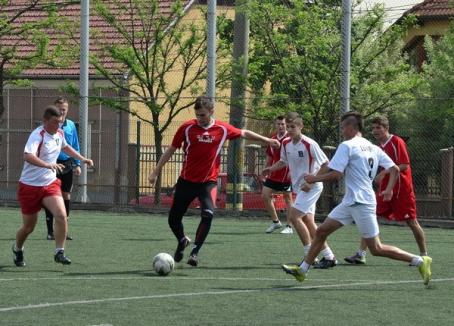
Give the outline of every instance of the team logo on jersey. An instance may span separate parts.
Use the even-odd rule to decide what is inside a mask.
[[[56,138],[58,139],[55,139],[57,145],[59,145],[60,139]]]
[[[298,156],[300,157],[304,157],[304,151],[298,151]]]
[[[211,135],[207,132],[205,132],[205,133],[201,135],[197,135],[197,138],[199,142],[208,143],[212,143],[214,141],[215,137]]]

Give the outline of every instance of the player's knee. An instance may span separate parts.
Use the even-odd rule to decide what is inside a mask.
[[[380,246],[378,245],[374,245],[372,246],[368,245],[368,248],[370,252],[373,256],[382,256],[382,251]]]
[[[210,223],[213,217],[213,211],[209,209],[202,209],[201,213],[201,217],[202,221],[210,221]]]
[[[327,238],[329,234],[328,230],[322,227],[320,227],[316,230],[315,235],[315,236],[321,239],[325,239]]]

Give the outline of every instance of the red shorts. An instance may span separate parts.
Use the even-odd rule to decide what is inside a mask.
[[[383,201],[383,196],[377,196],[377,207],[376,212],[377,216],[387,218],[385,219],[400,221],[415,220],[417,216],[416,211],[416,201],[414,193],[409,194],[394,196],[391,200],[387,202]]]
[[[17,193],[17,197],[21,207],[22,214],[27,215],[31,215],[36,213],[40,211],[42,207],[42,201],[45,197],[56,196],[62,196],[61,189],[61,181],[58,179],[46,186],[35,186],[27,185],[23,183],[19,182],[19,187]]]

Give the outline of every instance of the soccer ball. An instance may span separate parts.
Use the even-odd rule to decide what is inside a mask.
[[[153,259],[153,268],[156,273],[161,276],[163,276],[167,275],[171,272],[173,271],[175,264],[173,257],[167,253],[158,253]]]

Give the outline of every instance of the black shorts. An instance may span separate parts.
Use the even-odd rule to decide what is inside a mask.
[[[290,192],[292,191],[291,187],[291,183],[282,182],[278,182],[268,179],[266,179],[263,184],[263,186],[267,187],[277,192]]]
[[[202,210],[207,210],[214,211],[216,198],[216,192],[217,182],[213,181],[210,181],[202,183],[196,183],[188,181],[180,177],[177,182],[175,187],[174,198],[173,203],[171,209],[171,214],[184,215],[184,214],[191,203],[195,198],[199,198],[200,205]]]
[[[59,173],[57,173],[57,178],[61,179],[61,188],[62,192],[65,192],[70,193],[72,189],[73,183],[73,175],[72,160],[71,159],[63,161],[57,159],[57,163],[65,165],[65,168]]]

